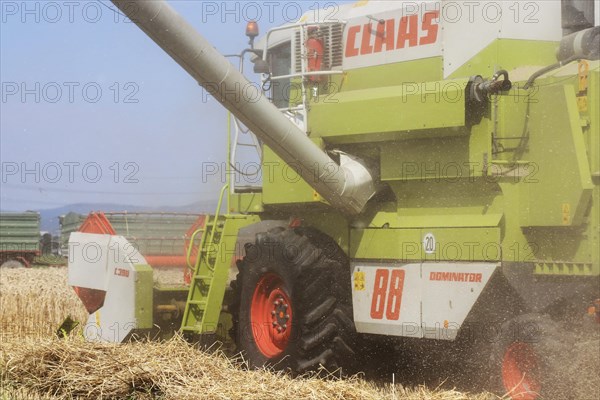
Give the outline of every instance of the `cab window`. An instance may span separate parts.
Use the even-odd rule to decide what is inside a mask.
[[[286,42],[269,50],[268,56],[272,77],[287,75],[291,74],[291,42]],[[279,79],[271,81],[270,96],[272,101],[276,107],[281,108],[289,107],[290,93],[290,78],[286,79]]]

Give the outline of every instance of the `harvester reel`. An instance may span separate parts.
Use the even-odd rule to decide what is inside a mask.
[[[256,244],[246,244],[246,255],[239,265],[238,278],[231,284],[236,294],[232,305],[233,323],[232,335],[250,367],[270,366],[295,373],[318,370],[323,367],[330,372],[351,367],[354,361],[355,338],[356,334],[352,318],[351,291],[348,261],[341,249],[327,236],[313,229],[301,228],[275,228],[266,233],[257,235]]]

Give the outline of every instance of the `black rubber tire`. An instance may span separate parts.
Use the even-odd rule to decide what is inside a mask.
[[[255,244],[246,244],[246,256],[238,264],[239,272],[236,280],[232,282],[234,298],[231,308],[233,322],[232,335],[240,352],[251,367],[260,368],[266,366],[295,373],[317,371],[323,367],[330,372],[336,371],[342,374],[352,371],[355,360],[356,333],[353,321],[349,265],[347,257],[335,242],[326,235],[314,229],[302,228],[275,228],[265,233],[258,234]],[[252,297],[258,281],[267,273],[275,273],[282,278],[286,295],[290,298],[293,314],[290,340],[282,354],[268,359],[258,348],[251,330],[250,314]]]
[[[569,335],[558,322],[553,321],[548,315],[536,314],[525,314],[508,321],[502,326],[500,334],[492,344],[492,349],[490,359],[490,385],[493,391],[503,396],[508,392],[509,388],[505,387],[502,376],[503,359],[506,351],[511,344],[519,342],[529,345],[537,357],[537,371],[531,371],[541,386],[537,399],[568,399],[572,398],[573,389],[570,374],[566,373],[566,365],[569,361],[569,355],[574,343],[573,335]],[[508,396],[506,398],[522,399],[530,397]]]
[[[8,259],[0,260],[0,267],[3,268],[25,268],[26,266],[23,262],[13,258],[6,258]]]

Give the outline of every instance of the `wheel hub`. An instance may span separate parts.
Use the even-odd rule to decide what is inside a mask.
[[[268,358],[273,358],[278,356],[284,352],[289,342],[292,324],[292,309],[290,299],[284,287],[283,281],[281,277],[273,273],[269,273],[260,278],[256,286],[253,296],[251,306],[251,320],[253,339],[261,353]]]
[[[272,293],[276,293],[276,298],[273,304],[273,311],[272,309],[271,314],[273,321],[272,325],[276,329],[278,333],[285,331],[288,327],[288,323],[290,319],[290,315],[288,313],[289,304],[287,303],[285,298],[277,291],[277,294],[275,291]]]

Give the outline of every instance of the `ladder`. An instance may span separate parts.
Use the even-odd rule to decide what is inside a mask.
[[[181,325],[180,332],[185,335],[213,335],[217,334],[222,307],[230,270],[234,255],[240,251],[236,247],[238,231],[245,226],[259,221],[258,216],[246,215],[219,215],[224,195],[228,188],[228,184],[221,189],[217,210],[214,216],[207,217],[206,225],[193,233],[187,255],[190,264],[191,247],[197,234],[201,234],[199,250],[194,265],[186,304]]]
[[[257,157],[257,163],[260,163],[262,159],[262,147],[260,142],[257,137],[234,116],[230,114],[228,116],[229,120],[228,123],[230,135],[231,137],[231,121],[233,120],[234,133],[233,142],[231,143],[230,150],[228,171],[229,175],[229,181],[231,185],[230,190],[231,194],[238,192],[236,186],[240,180],[243,181],[246,175],[244,172],[238,169],[239,165],[237,164],[238,152],[239,148],[248,148],[253,149]],[[240,185],[242,190],[251,190],[255,192],[260,192],[262,187],[253,185]],[[259,175],[257,171],[256,173],[251,175],[254,178]],[[243,136],[246,140],[242,140]]]

